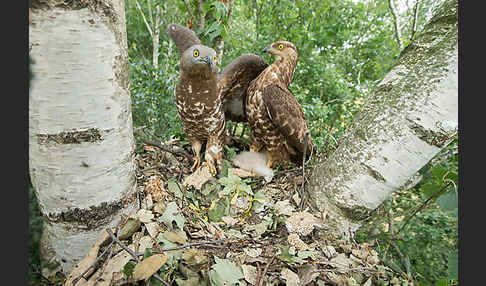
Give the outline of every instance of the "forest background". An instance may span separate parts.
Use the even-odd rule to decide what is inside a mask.
[[[420,31],[443,1],[425,0],[327,0],[323,1],[279,0],[126,0],[125,5],[130,67],[130,88],[134,129],[146,129],[154,140],[184,139],[181,122],[174,103],[174,91],[178,77],[179,53],[165,30],[168,23],[178,23],[191,27],[206,45],[213,47],[218,52],[220,71],[235,58],[244,53],[256,53],[270,63],[274,60],[260,51],[276,40],[289,40],[298,47],[299,60],[290,88],[303,108],[316,148],[325,154],[335,149],[339,138],[376,86],[393,66],[401,52]],[[381,232],[370,237],[359,237],[355,239],[378,241],[376,248],[382,259],[389,261],[420,285],[449,285],[457,281],[458,233],[457,211],[458,171],[458,144],[456,139],[419,172],[417,183],[413,188],[396,193],[385,206],[388,219],[380,228]],[[29,196],[29,271],[33,273],[39,270],[39,241],[42,221],[31,186]],[[249,134],[249,129],[243,125],[228,124],[231,132]]]

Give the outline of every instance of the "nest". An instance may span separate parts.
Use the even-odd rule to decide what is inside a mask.
[[[328,232],[325,225],[326,213],[313,211],[303,203],[301,185],[310,173],[309,167],[303,178],[302,168],[296,167],[278,170],[269,184],[259,177],[241,177],[228,160],[222,172],[215,177],[206,174],[203,166],[194,173],[190,169],[192,164],[189,146],[174,140],[168,142],[143,144],[136,156],[137,170],[137,190],[140,201],[139,210],[123,219],[117,227],[106,231],[86,256],[68,276],[64,285],[122,285],[162,285],[372,285],[402,283],[402,278],[381,262],[371,244],[344,240]],[[232,151],[240,152],[241,148]]]

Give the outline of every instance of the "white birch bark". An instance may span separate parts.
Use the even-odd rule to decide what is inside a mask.
[[[458,53],[457,0],[448,0],[411,44],[403,50],[397,64],[383,79],[339,142],[338,148],[326,159],[320,159],[310,179],[309,189],[312,201],[318,209],[326,209],[329,213],[327,220],[331,231],[346,236],[358,229],[362,224],[385,199],[409,181],[414,174],[445,146],[450,142],[457,133],[458,121]]]
[[[83,257],[105,228],[117,224],[121,214],[130,211],[133,207],[126,201],[134,194],[136,185],[131,107],[128,73],[128,61],[124,4],[123,0],[75,2],[82,7],[71,10],[53,5],[32,10],[32,22],[29,26],[29,40],[32,47],[30,55],[34,60],[33,71],[35,75],[31,85],[29,105],[29,171],[44,219],[44,253],[54,253],[64,272],[68,273],[76,263]]]

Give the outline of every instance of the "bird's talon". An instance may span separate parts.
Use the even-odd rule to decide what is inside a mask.
[[[194,163],[193,164],[191,168],[193,171],[199,168],[200,164],[200,160],[196,158]]]

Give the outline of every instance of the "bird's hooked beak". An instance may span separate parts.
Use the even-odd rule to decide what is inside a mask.
[[[272,47],[272,46],[268,46],[264,48],[262,52],[272,54],[274,54],[275,50],[276,52],[275,48]]]
[[[201,61],[207,64],[210,68],[211,70],[213,67],[214,63],[210,57],[208,56],[201,58]]]

